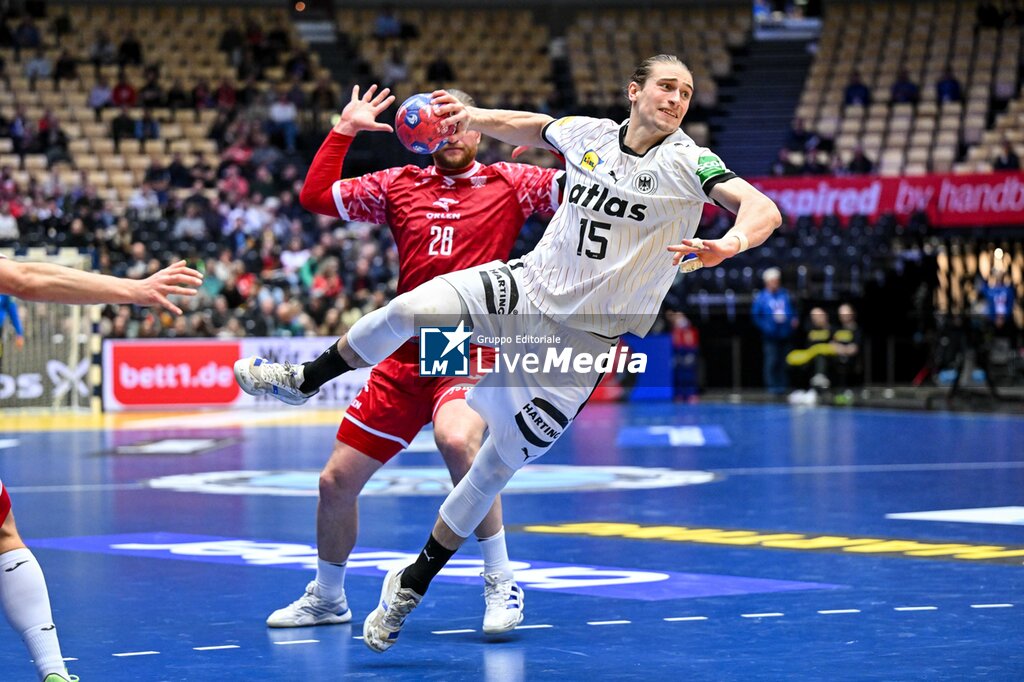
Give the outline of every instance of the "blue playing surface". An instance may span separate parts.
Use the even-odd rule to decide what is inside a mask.
[[[263,625],[267,614],[298,597],[313,574],[317,472],[331,449],[335,426],[225,426],[202,418],[190,429],[185,418],[170,428],[0,433],[0,476],[11,493],[19,528],[44,567],[68,668],[84,681],[257,679],[516,680],[552,679],[821,680],[1024,679],[1024,420],[1014,417],[726,405],[665,404],[591,405],[539,465],[520,472],[504,499],[509,548],[526,596],[526,621],[514,633],[492,640],[480,633],[483,605],[478,550],[470,540],[410,618],[395,648],[381,656],[357,640],[387,568],[405,562],[425,541],[445,489],[442,462],[425,437],[380,472],[361,500],[361,534],[346,578],[353,624],[273,631]],[[0,681],[32,680],[34,671],[17,635],[0,627]]]

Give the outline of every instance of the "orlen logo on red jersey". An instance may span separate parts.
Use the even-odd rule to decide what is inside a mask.
[[[112,371],[107,375],[113,379],[113,397],[122,404],[133,406],[211,405],[230,404],[238,398],[240,390],[234,379],[232,365],[240,356],[239,343],[202,342],[194,343],[143,343],[134,344],[116,344],[112,353]]]

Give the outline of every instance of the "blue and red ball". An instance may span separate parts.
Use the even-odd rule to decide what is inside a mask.
[[[403,146],[416,154],[432,154],[445,145],[448,137],[453,133],[452,127],[444,123],[445,119],[437,114],[437,107],[431,103],[430,94],[419,93],[410,97],[401,104],[395,119],[395,131]]]

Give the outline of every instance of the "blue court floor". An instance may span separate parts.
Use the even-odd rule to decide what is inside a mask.
[[[265,616],[296,598],[313,575],[317,473],[332,445],[337,416],[304,411],[153,416],[102,428],[48,429],[0,416],[0,476],[10,489],[18,526],[44,567],[69,669],[87,682],[250,679],[273,680],[855,680],[1024,679],[1024,419],[1015,417],[727,405],[590,405],[547,457],[519,473],[504,498],[508,544],[526,594],[526,621],[511,635],[489,641],[481,632],[483,605],[478,552],[471,540],[433,585],[391,652],[375,655],[360,642],[362,620],[376,602],[383,574],[421,548],[446,489],[442,465],[427,433],[374,479],[361,500],[361,536],[348,570],[347,592],[355,617],[351,625],[285,630],[266,629]],[[0,681],[32,680],[32,668],[16,634],[0,626]]]

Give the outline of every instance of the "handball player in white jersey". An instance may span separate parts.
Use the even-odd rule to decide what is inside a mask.
[[[681,263],[684,270],[712,266],[766,240],[782,221],[774,202],[736,175],[710,150],[698,146],[679,129],[693,95],[693,74],[675,56],[660,54],[643,61],[628,80],[630,115],[625,123],[574,116],[555,120],[544,114],[469,108],[442,90],[433,94],[458,131],[475,130],[509,144],[547,148],[566,157],[566,179],[563,200],[538,246],[524,258],[506,263],[498,261],[435,278],[360,319],[336,345],[344,369],[367,366],[383,360],[417,332],[416,317],[441,316],[471,329],[473,342],[525,332],[540,339],[558,338],[560,346],[595,356],[610,351],[627,331],[644,336],[649,330]],[[386,574],[380,603],[364,622],[364,641],[373,651],[384,652],[396,641],[407,615],[418,605],[430,582],[484,517],[495,498],[519,468],[543,455],[571,424],[602,377],[597,369],[556,376],[509,372],[489,374],[467,393],[467,401],[486,421],[490,432],[468,473],[446,498],[428,541],[414,563]],[[737,215],[735,225],[719,240],[694,238],[704,203],[717,203]],[[299,387],[285,383],[277,390],[296,393]],[[531,351],[529,342],[517,350]]]

